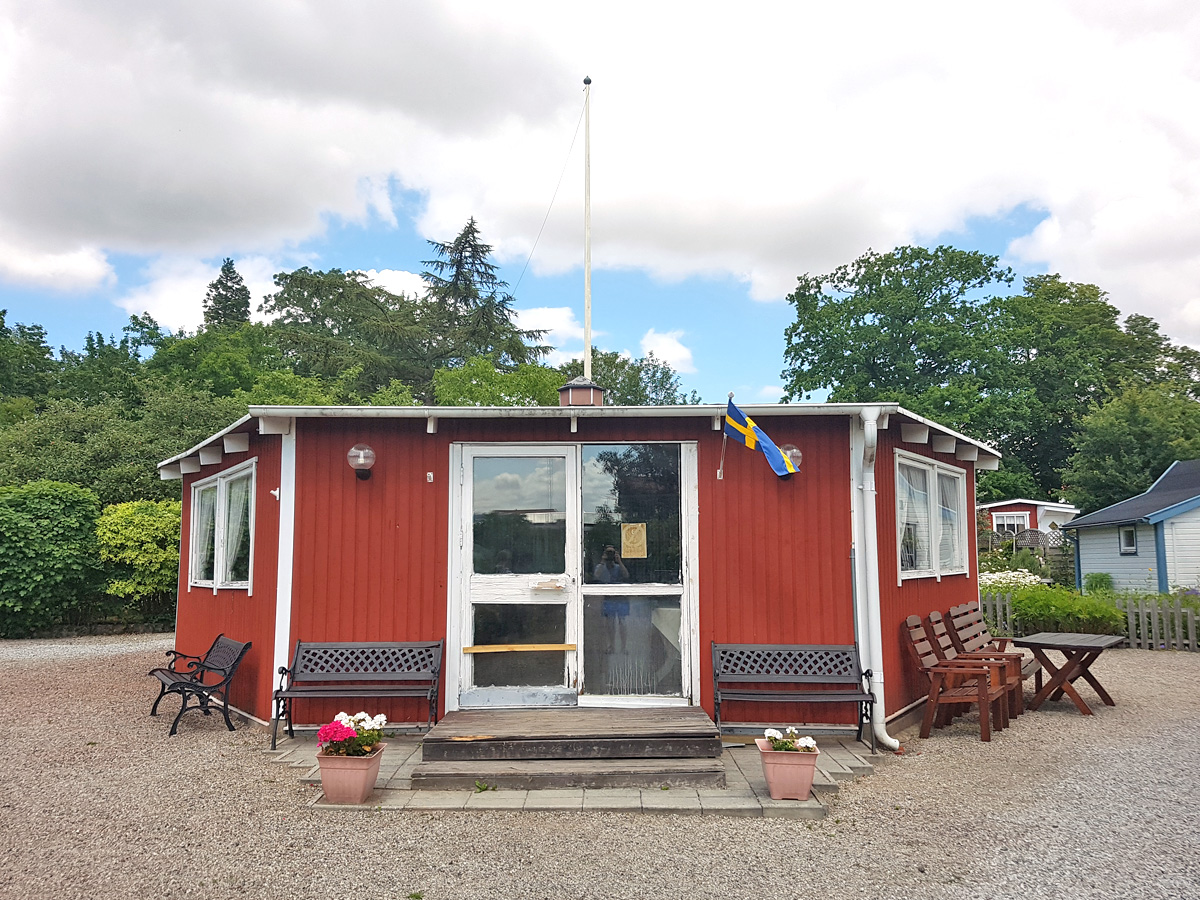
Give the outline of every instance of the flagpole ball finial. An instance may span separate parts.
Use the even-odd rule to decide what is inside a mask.
[[[592,82],[590,76],[586,76],[583,80],[583,84],[586,86],[590,85]]]
[[[728,395],[728,399],[731,400],[734,398],[734,392],[729,392]]]

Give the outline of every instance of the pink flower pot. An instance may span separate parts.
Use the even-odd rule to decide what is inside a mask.
[[[332,804],[360,804],[365,802],[373,792],[380,768],[381,758],[387,743],[379,742],[370,754],[360,757],[319,754],[317,756],[325,799]]]
[[[781,751],[772,750],[769,740],[765,738],[757,738],[755,742],[759,749],[764,774],[771,798],[777,800],[784,799],[807,800],[810,794],[818,756],[821,752]]]

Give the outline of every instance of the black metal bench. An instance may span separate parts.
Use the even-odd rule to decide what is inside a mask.
[[[429,704],[428,728],[437,722],[438,686],[444,641],[431,642],[399,642],[377,643],[337,642],[331,643],[297,642],[291,667],[279,667],[280,687],[274,693],[275,714],[272,721],[272,749],[276,749],[278,722],[286,718],[288,736],[294,738],[292,708],[295,699],[368,697],[372,698],[425,697]]]
[[[721,723],[721,706],[723,701],[824,703],[854,704],[858,712],[857,739],[862,742],[864,730],[870,730],[872,753],[876,746],[871,714],[875,698],[870,688],[870,670],[863,671],[856,645],[797,645],[719,644],[712,643],[714,692],[714,718],[719,732],[723,727],[730,732],[761,731],[762,723]],[[806,724],[803,729],[815,733],[838,733],[852,731],[856,726]]]
[[[210,705],[215,698],[219,698],[221,711],[228,729],[234,731],[229,715],[227,690],[243,658],[252,646],[251,642],[240,643],[220,634],[204,656],[194,656],[174,651],[165,651],[170,660],[167,666],[151,670],[148,674],[161,682],[160,690],[149,715],[156,716],[159,703],[168,694],[180,694],[181,707],[172,724],[169,734],[175,736],[180,718],[189,709],[201,709],[206,716],[211,714]],[[189,703],[194,699],[195,705]]]

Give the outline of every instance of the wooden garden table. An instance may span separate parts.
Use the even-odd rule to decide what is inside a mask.
[[[1065,692],[1083,715],[1092,715],[1092,711],[1075,690],[1073,682],[1082,677],[1096,692],[1105,705],[1115,706],[1115,702],[1089,669],[1103,651],[1125,640],[1124,636],[1072,633],[1038,633],[1012,640],[1015,646],[1029,648],[1050,677],[1028,705],[1028,709],[1035,710],[1048,698],[1057,700]],[[1047,656],[1049,649],[1063,653],[1065,661],[1061,667],[1056,667]]]

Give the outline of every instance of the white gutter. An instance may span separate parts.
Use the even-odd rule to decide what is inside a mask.
[[[878,420],[883,411],[883,407],[864,407],[859,414],[864,428],[864,441],[862,467],[863,521],[865,580],[866,631],[863,636],[871,675],[871,685],[877,701],[872,705],[872,721],[875,738],[880,746],[893,751],[899,749],[900,743],[887,733],[884,700],[884,668],[880,597],[878,528],[877,523],[875,466],[878,437]]]

